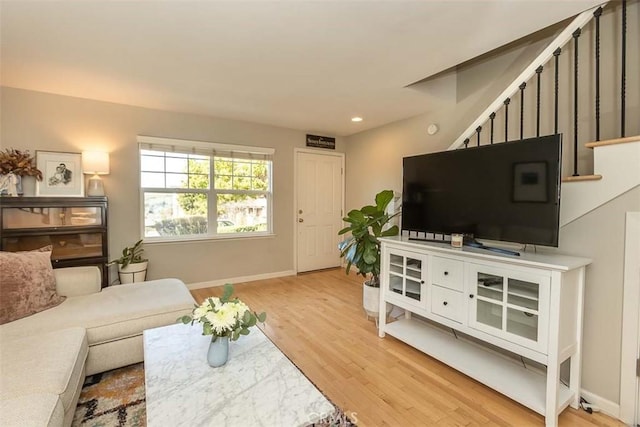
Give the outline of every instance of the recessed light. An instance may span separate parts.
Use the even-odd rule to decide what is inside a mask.
[[[363,118],[361,117],[354,117],[350,120],[353,122],[362,122],[363,120]]]

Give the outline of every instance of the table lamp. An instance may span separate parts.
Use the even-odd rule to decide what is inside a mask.
[[[93,151],[86,151],[82,153],[82,165],[83,173],[94,175],[88,180],[87,192],[87,196],[105,196],[103,183],[99,175],[104,175],[109,174],[109,156],[107,152]]]

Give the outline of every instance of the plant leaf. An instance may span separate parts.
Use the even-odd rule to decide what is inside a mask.
[[[187,324],[191,322],[192,320],[192,318],[190,316],[186,315],[177,319],[177,322],[182,322],[183,324]]]
[[[393,225],[393,226],[386,230],[385,230],[381,233],[381,237],[394,236],[398,234],[399,230],[397,225]]]
[[[348,214],[348,216],[350,220],[358,222],[362,222],[366,220],[364,215],[361,211],[357,210],[351,210]]]
[[[380,211],[384,211],[390,202],[393,198],[393,191],[391,190],[384,190],[379,193],[375,196],[376,205]]]
[[[203,335],[213,335],[213,330],[211,324],[207,323],[204,323],[203,326]]]
[[[338,235],[342,235],[352,230],[352,226],[348,226],[342,229],[338,232]]]
[[[224,288],[223,295],[220,299],[223,303],[228,302],[230,298],[233,293],[233,285],[229,283],[228,283],[224,285]]]
[[[379,212],[378,208],[374,206],[369,205],[362,207],[361,211],[363,214],[371,216],[376,216]]]

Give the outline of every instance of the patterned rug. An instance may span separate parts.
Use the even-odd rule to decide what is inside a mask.
[[[111,427],[146,427],[145,385],[144,380],[144,367],[143,362],[111,371],[86,377],[74,416],[72,426]]]
[[[72,426],[93,427],[146,427],[146,414],[144,376],[144,363],[140,363],[126,367],[87,377],[84,384],[74,416]],[[323,420],[307,427],[348,427],[355,426],[337,406],[335,412]]]

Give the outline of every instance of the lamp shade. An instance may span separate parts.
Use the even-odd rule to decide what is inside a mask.
[[[93,151],[86,151],[82,153],[82,165],[83,173],[86,174],[102,175],[109,174],[109,155],[107,152]]]

